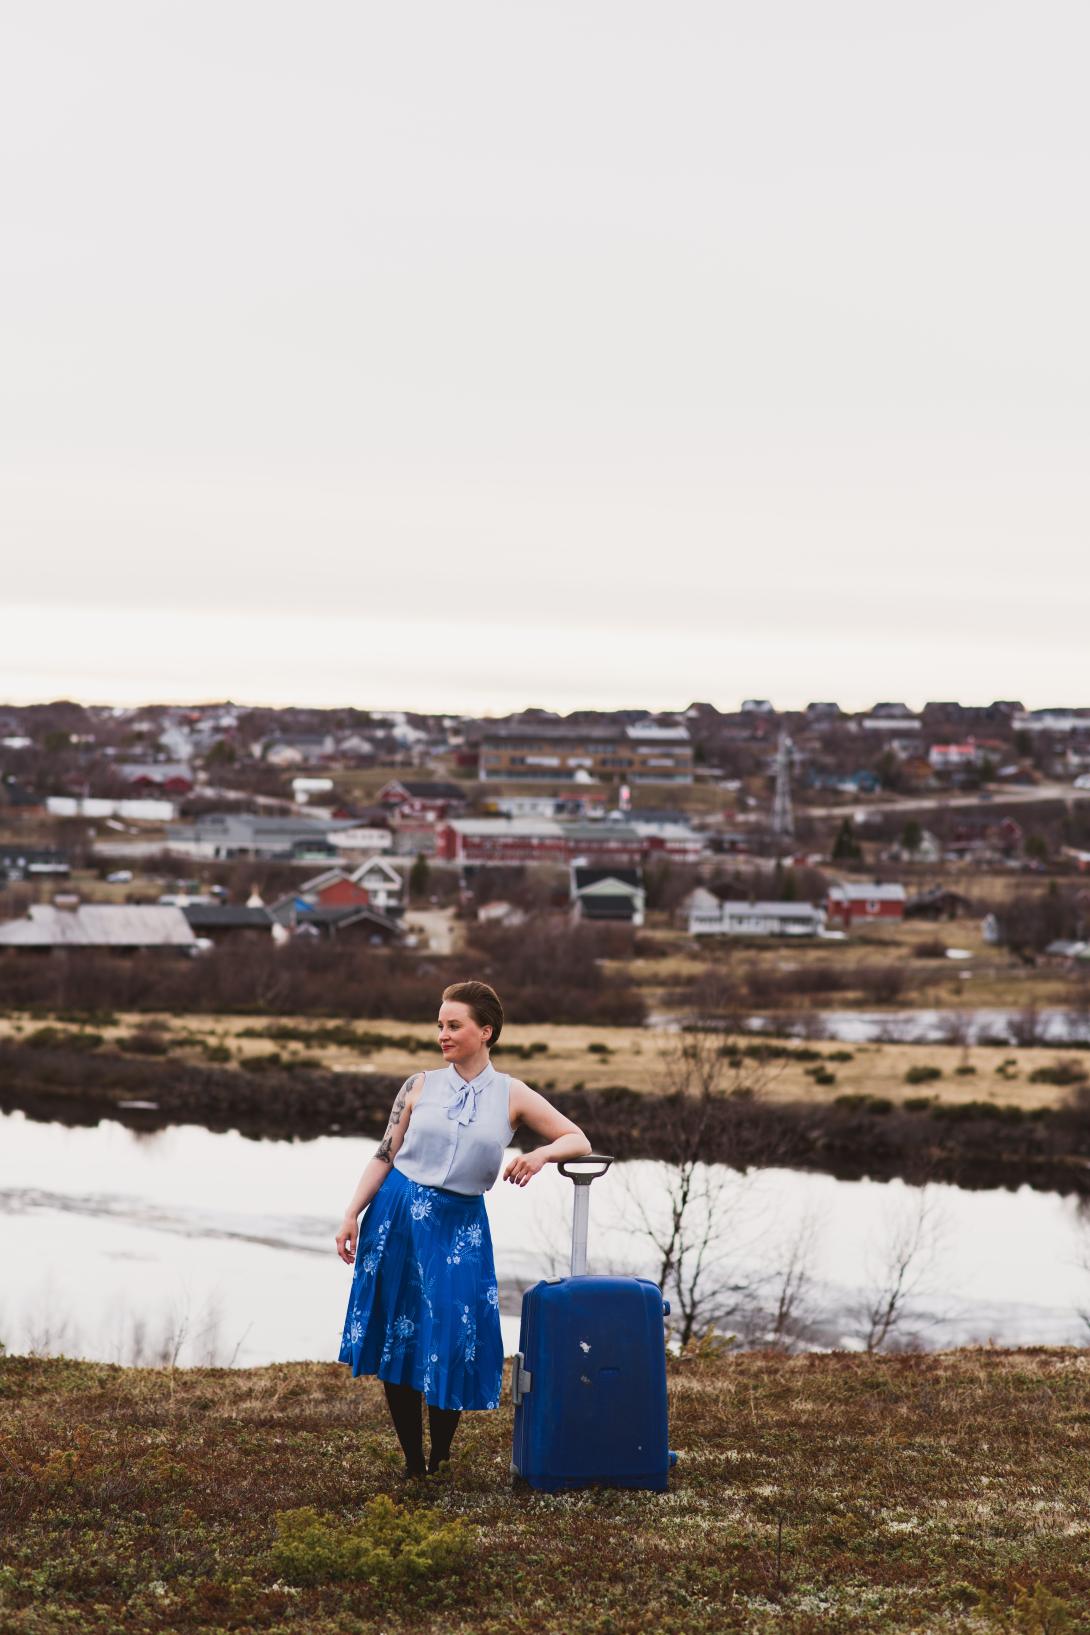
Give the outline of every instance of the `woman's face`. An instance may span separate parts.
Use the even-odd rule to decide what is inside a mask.
[[[487,1046],[491,1035],[491,1028],[481,1028],[475,1020],[470,1009],[464,1002],[443,1001],[438,1014],[438,1041],[445,1061],[458,1063],[471,1059]]]

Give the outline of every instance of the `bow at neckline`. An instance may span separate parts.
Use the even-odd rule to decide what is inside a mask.
[[[463,1126],[471,1123],[476,1119],[479,1097],[492,1075],[488,1067],[472,1081],[465,1081],[452,1064],[450,1085],[451,1097],[447,1107],[447,1117]]]

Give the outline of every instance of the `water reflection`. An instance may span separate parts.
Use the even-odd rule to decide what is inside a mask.
[[[338,1136],[296,1141],[253,1140],[187,1125],[141,1133],[109,1120],[90,1128],[36,1123],[16,1113],[0,1116],[0,1338],[13,1350],[65,1351],[112,1361],[247,1364],[336,1355],[350,1275],[331,1248],[341,1209],[375,1143]],[[703,1252],[707,1311],[751,1341],[767,1337],[776,1312],[793,1287],[792,1330],[803,1343],[860,1346],[901,1237],[925,1204],[936,1231],[913,1267],[894,1339],[935,1346],[993,1340],[999,1343],[1081,1343],[1087,1332],[1079,1313],[1090,1305],[1086,1216],[1077,1200],[1032,1190],[967,1192],[951,1186],[918,1188],[782,1170],[738,1174],[721,1166],[698,1166],[693,1181],[712,1220]],[[526,1191],[498,1185],[487,1199],[502,1290],[506,1346],[514,1349],[521,1287],[565,1269],[572,1188],[550,1166]],[[591,1269],[658,1274],[670,1214],[670,1172],[660,1163],[620,1164],[592,1189]]]
[[[781,1014],[749,1016],[744,1024],[749,1031],[778,1033],[850,1044],[883,1042],[900,1043],[928,1043],[1077,1046],[1090,1044],[1090,1011],[1085,1007],[1029,1006],[1018,1009],[1009,1007],[903,1008],[871,1011],[844,1009],[826,1012],[815,1009],[788,1016]]]

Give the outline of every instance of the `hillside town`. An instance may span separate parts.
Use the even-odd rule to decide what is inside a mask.
[[[358,710],[270,710],[230,705],[121,709],[58,703],[0,710],[0,949],[7,958],[58,950],[155,950],[196,955],[226,942],[317,940],[454,951],[465,922],[518,927],[532,917],[681,934],[692,941],[848,939],[862,927],[974,916],[986,941],[1029,947],[1029,957],[1074,964],[1090,956],[1080,877],[1090,863],[1090,708],[1027,710],[1016,700],[977,705],[880,701],[854,714],[826,701],[788,712],[755,697],[729,713],[699,701],[674,714],[584,712],[563,718],[540,708],[499,720]],[[1055,900],[1027,937],[1016,881]]]

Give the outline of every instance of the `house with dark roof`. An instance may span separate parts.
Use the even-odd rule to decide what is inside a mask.
[[[14,843],[0,845],[0,882],[14,883],[37,878],[67,878],[70,872],[70,863],[68,853],[59,849],[44,847],[33,847]]]
[[[402,937],[402,928],[398,921],[368,906],[325,908],[300,905],[296,910],[294,923],[291,928],[293,935],[319,936],[332,940],[368,943],[374,945],[390,945]]]
[[[436,781],[394,778],[390,780],[377,792],[376,803],[385,806],[413,805],[419,810],[433,808],[441,818],[450,807],[461,808],[467,804],[466,792],[463,786],[451,781]]]
[[[10,808],[24,816],[40,811],[44,805],[42,797],[20,784],[14,777],[8,775],[0,779],[0,808]]]
[[[295,890],[286,894],[273,904],[270,912],[280,925],[294,924],[300,909],[339,909],[369,906],[394,919],[402,912],[405,881],[400,872],[384,859],[370,858],[353,870],[335,866],[301,883]]]
[[[571,899],[573,920],[580,921],[625,923],[638,927],[645,922],[645,896],[640,869],[628,867],[592,866],[581,861],[571,864]]]
[[[434,855],[437,848],[437,827],[451,816],[462,813],[467,805],[465,790],[460,786],[450,782],[394,778],[378,792],[377,801],[389,814],[388,820],[392,838],[392,850],[399,855]]]
[[[208,939],[217,944],[225,941],[252,940],[271,936],[274,921],[269,909],[264,907],[221,904],[188,904],[181,910],[195,936],[200,939]]]

